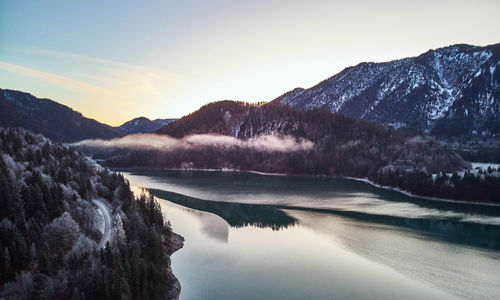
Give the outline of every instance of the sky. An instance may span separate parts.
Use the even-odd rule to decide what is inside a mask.
[[[136,117],[162,118],[181,117],[212,101],[228,99],[252,102],[271,100],[296,87],[308,88],[350,66],[366,61],[378,62],[419,55],[428,50],[458,43],[486,45],[500,42],[500,0],[369,1],[365,0],[295,1],[254,0],[250,1],[201,0],[189,1],[134,1],[0,0],[0,87],[25,91],[39,97],[49,98],[69,106],[87,116],[111,125],[117,125]]]

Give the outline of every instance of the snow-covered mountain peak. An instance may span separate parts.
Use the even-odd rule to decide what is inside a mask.
[[[274,100],[276,102],[307,110],[318,108],[325,108],[345,115],[388,124],[398,124],[426,132],[433,132],[437,134],[459,134],[488,131],[495,134],[500,133],[500,99],[500,84],[497,68],[500,58],[500,44],[481,47],[460,44],[428,51],[416,57],[380,63],[363,63],[350,67],[306,90],[293,90]]]

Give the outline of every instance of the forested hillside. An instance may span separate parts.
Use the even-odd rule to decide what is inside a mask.
[[[72,148],[53,143],[42,136],[20,129],[0,129],[0,298],[17,299],[160,299],[175,298],[179,291],[180,286],[171,272],[169,254],[180,246],[172,241],[175,234],[164,220],[159,205],[154,199],[143,196],[136,200],[123,176],[101,167]],[[100,211],[93,201],[109,207],[112,217],[110,228],[104,226],[104,211]],[[109,238],[103,247],[98,246],[106,232]]]
[[[117,140],[102,144],[113,149],[87,149],[110,166],[121,167],[228,169],[317,176],[342,176],[366,178],[379,184],[400,188],[426,196],[485,202],[500,202],[495,184],[500,185],[497,171],[479,176],[463,173],[471,168],[457,153],[428,136],[420,135],[408,129],[395,129],[391,127],[350,118],[324,110],[299,110],[277,104],[255,105],[230,101],[222,101],[209,104],[159,130],[157,134],[175,137],[174,141],[165,138],[165,145],[162,149],[161,135],[144,135]],[[228,140],[228,143],[219,143],[218,140]],[[453,172],[462,176],[446,175]],[[311,147],[300,147],[305,144]],[[295,143],[288,142],[295,139]]]
[[[206,105],[195,112],[157,131],[157,133],[179,138],[193,134],[218,134],[231,136],[241,139],[247,139],[257,136],[274,134],[291,136],[308,140],[314,143],[313,151],[287,153],[278,157],[270,156],[267,161],[255,157],[248,160],[249,168],[262,165],[259,169],[263,168],[271,172],[286,172],[328,175],[342,175],[360,177],[371,176],[387,165],[403,170],[424,170],[430,172],[444,171],[449,172],[463,169],[469,166],[461,157],[451,150],[441,145],[431,138],[402,129],[396,130],[390,127],[355,119],[332,113],[326,110],[313,110],[309,111],[297,110],[290,107],[271,104],[259,106],[230,101],[222,101]],[[236,159],[233,166],[241,166],[242,162]],[[179,163],[185,162],[187,158],[182,158]],[[215,161],[207,159],[207,163]]]

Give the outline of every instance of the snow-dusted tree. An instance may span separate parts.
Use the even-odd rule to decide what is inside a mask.
[[[123,223],[121,218],[119,214],[117,214],[114,219],[114,223],[113,232],[114,242],[118,244],[122,244],[126,242],[126,234],[123,227]]]
[[[48,225],[44,229],[44,238],[48,243],[49,247],[52,249],[61,248],[66,251],[72,248],[74,244],[80,236],[80,226],[76,223],[68,212],[64,212],[61,216],[55,219]]]

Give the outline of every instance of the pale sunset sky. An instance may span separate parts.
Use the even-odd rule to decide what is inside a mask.
[[[420,54],[428,50],[458,43],[486,45],[500,42],[500,0],[464,1],[460,0],[384,1],[353,0],[347,1],[261,1],[200,1],[57,1],[0,0],[0,88],[16,89],[65,104],[87,116],[112,125],[117,125],[139,116],[154,118],[180,117],[211,101],[226,99],[249,101],[268,101],[295,87],[309,87],[349,66],[365,61],[386,61]]]

